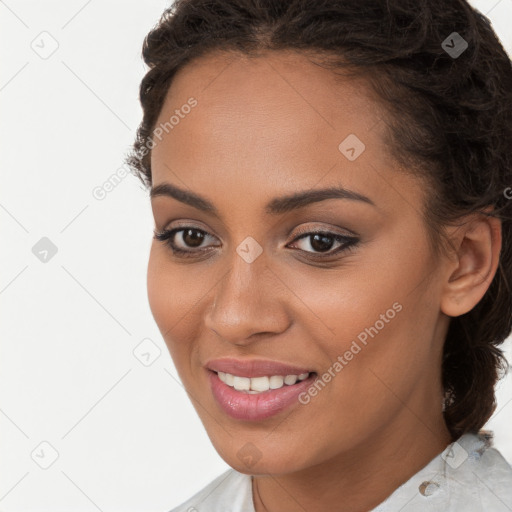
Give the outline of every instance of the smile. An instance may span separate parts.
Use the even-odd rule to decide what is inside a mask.
[[[310,373],[309,372],[296,375],[285,375],[287,376],[278,375],[255,377],[251,378],[238,376],[232,374],[218,371],[218,376],[221,381],[238,391],[244,391],[251,394],[256,394],[270,390],[279,389],[286,385],[293,385],[298,381],[302,381],[309,377]]]
[[[284,376],[277,375],[248,378],[211,370],[207,370],[211,391],[215,400],[223,412],[234,419],[249,421],[260,421],[274,416],[296,404],[300,404],[298,397],[312,384],[317,375],[315,372],[311,372],[297,375],[292,374]]]

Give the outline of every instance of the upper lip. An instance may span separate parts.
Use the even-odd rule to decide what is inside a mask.
[[[223,372],[242,377],[249,377],[247,378],[277,375],[298,375],[312,372],[312,370],[302,367],[275,361],[260,359],[252,359],[240,360],[233,358],[220,358],[207,361],[205,368],[218,372]]]

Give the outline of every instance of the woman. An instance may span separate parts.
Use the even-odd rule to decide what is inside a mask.
[[[512,70],[510,61],[486,18],[462,0],[177,0],[147,37],[142,52],[149,69],[139,88],[143,117],[129,162],[150,192],[156,229],[148,266],[148,295],[151,309],[185,388],[216,450],[231,468],[175,510],[275,512],[316,511],[512,511],[512,469],[481,429],[495,410],[494,386],[507,364],[499,347],[511,331],[512,229]]]

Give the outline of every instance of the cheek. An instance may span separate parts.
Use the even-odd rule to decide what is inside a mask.
[[[166,248],[154,243],[150,252],[147,271],[147,285],[148,299],[153,316],[160,327],[172,327],[178,320],[195,314],[202,296],[205,292],[205,282],[197,277],[197,267],[193,264],[178,264],[171,259]]]
[[[336,344],[330,344],[330,358],[334,363],[341,354],[342,360],[338,368],[335,387],[340,410],[351,410],[362,424],[375,425],[396,413],[402,403],[407,403],[420,387],[433,386],[434,365],[440,366],[431,325],[435,323],[435,311],[423,305],[422,298],[429,294],[426,284],[420,285],[410,294],[410,288],[386,287],[382,278],[380,289],[376,280],[373,294],[369,295],[367,305],[345,303],[346,319],[340,313],[336,329],[340,333]],[[412,277],[417,269],[402,267],[403,273],[394,276]],[[421,271],[416,278],[421,282]],[[365,408],[359,408],[358,404],[365,404]]]
[[[310,329],[317,325],[316,333],[325,332],[326,336],[320,343],[328,357],[329,364],[333,365],[339,356],[344,357],[343,370],[337,371],[351,377],[344,383],[354,396],[361,395],[362,384],[370,388],[385,386],[377,380],[380,375],[385,382],[399,384],[400,380],[414,380],[414,372],[423,372],[424,366],[430,364],[434,351],[432,330],[438,314],[435,279],[427,279],[430,275],[428,250],[422,238],[412,244],[389,243],[380,245],[379,249],[366,252],[361,259],[347,259],[345,267],[336,274],[304,273],[302,277],[303,290],[307,290],[307,303],[318,316],[308,314]],[[385,240],[397,240],[390,236]],[[371,374],[372,368],[376,375]]]
[[[168,292],[172,289],[172,279],[170,275],[166,270],[166,265],[160,254],[160,250],[155,245],[154,241],[149,258],[147,272],[147,289],[149,305],[154,318],[161,331],[169,321],[169,315],[172,315],[174,295]]]
[[[195,350],[196,340],[200,339],[200,332],[204,308],[208,301],[207,291],[212,288],[207,276],[209,270],[204,270],[204,274],[193,264],[178,264],[172,261],[166,249],[154,244],[150,252],[147,271],[147,292],[151,312],[173,359],[177,359],[176,363],[179,364],[180,356]]]
[[[187,279],[187,273],[184,269],[193,267],[179,267],[171,262],[169,256],[165,254],[165,247],[153,246],[150,253],[147,272],[147,290],[149,303],[152,314],[166,344],[173,355],[173,346],[177,341],[187,339],[186,334],[183,329],[190,321],[194,314],[194,300],[198,294],[194,292],[194,280]]]
[[[296,286],[290,286],[294,293],[290,298],[290,304],[296,304],[295,316],[303,325],[306,332],[315,333],[319,344],[327,348],[331,356],[340,354],[349,348],[351,342],[361,334],[360,339],[365,340],[365,330],[378,322],[379,331],[387,323],[383,324],[380,315],[387,315],[385,319],[392,322],[397,314],[392,305],[401,298],[395,280],[389,280],[389,272],[383,269],[381,264],[373,264],[358,257],[345,259],[339,267],[329,272],[309,267],[302,268],[293,275],[286,275],[293,272],[282,269],[281,275],[286,283],[301,283]]]

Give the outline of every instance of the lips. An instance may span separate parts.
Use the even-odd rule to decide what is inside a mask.
[[[220,409],[226,414],[234,419],[249,421],[261,421],[278,414],[291,407],[300,405],[298,398],[316,379],[317,373],[309,367],[262,359],[250,359],[220,358],[207,361],[204,366],[206,370],[211,392]],[[254,392],[241,389],[235,389],[226,382],[229,373],[234,381],[234,386],[237,386],[237,379],[243,378],[250,379],[261,377],[270,377],[281,376],[281,378],[288,376],[303,376],[297,382],[290,385],[280,382],[281,386],[264,391]],[[251,380],[250,386],[254,385]]]
[[[208,361],[204,366],[209,369],[216,372],[222,372],[232,374],[241,377],[246,377],[250,378],[277,375],[298,375],[315,371],[310,368],[270,360],[254,359],[239,360],[234,358],[222,358]]]
[[[286,385],[278,389],[272,389],[256,394],[249,394],[246,392],[238,391],[224,383],[213,370],[207,370],[209,383],[211,392],[215,400],[221,411],[225,414],[236,420],[249,421],[262,421],[268,419],[294,407],[297,408],[300,404],[299,396],[306,391],[309,386],[311,386],[316,378],[316,374],[311,373],[308,378],[293,385]]]

